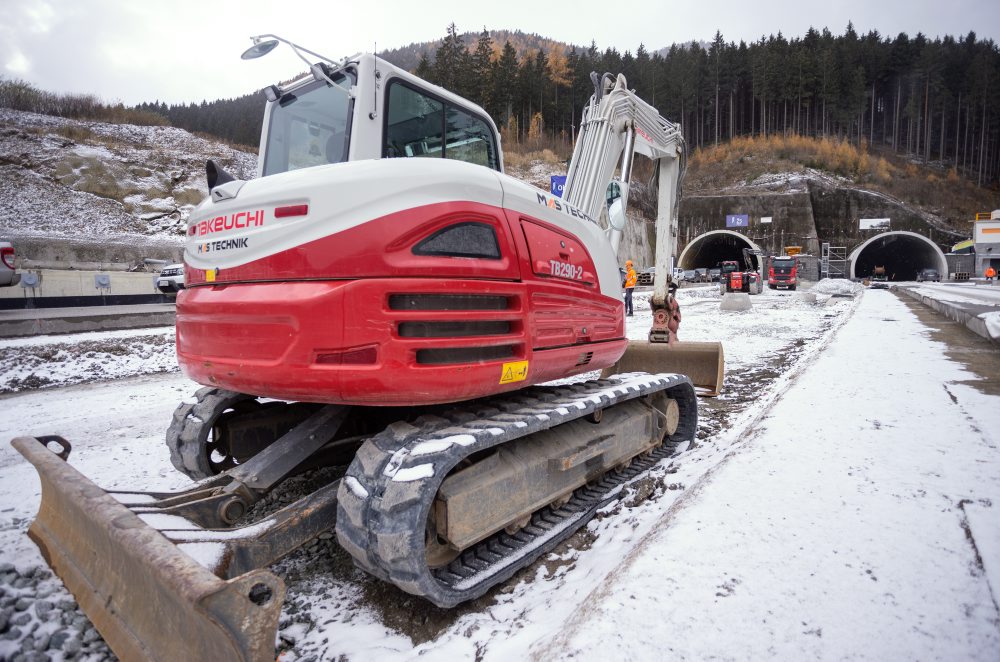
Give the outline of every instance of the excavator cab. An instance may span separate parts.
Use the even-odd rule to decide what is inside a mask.
[[[265,90],[269,102],[265,111],[258,176],[266,176],[316,166],[380,158],[444,158],[472,163],[502,172],[502,157],[497,127],[482,108],[444,89],[429,83],[369,53],[342,60],[335,67],[322,63],[311,67],[312,74],[282,87],[271,85]]]

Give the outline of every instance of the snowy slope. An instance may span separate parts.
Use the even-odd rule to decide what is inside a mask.
[[[0,200],[0,235],[13,238],[30,236],[65,237],[98,241],[104,238],[130,238],[134,241],[157,239],[181,242],[188,212],[207,195],[205,161],[211,157],[242,180],[255,176],[256,156],[172,127],[149,127],[74,120],[0,108]]]

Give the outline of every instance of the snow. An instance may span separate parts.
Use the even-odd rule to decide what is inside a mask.
[[[61,336],[41,336],[0,340],[0,394],[47,387],[61,386],[98,380],[107,380],[142,374],[152,374],[177,371],[174,327],[155,329],[139,329],[108,332],[92,332]]]
[[[430,454],[438,453],[448,449],[453,445],[469,446],[475,443],[476,439],[473,435],[467,434],[461,434],[457,435],[453,435],[439,439],[420,443],[412,449],[411,454],[416,456]]]
[[[345,483],[350,491],[358,497],[358,498],[363,499],[367,498],[369,494],[368,492],[355,477],[351,476],[345,477]]]
[[[1000,400],[931,333],[896,295],[888,291],[863,291],[843,282],[814,285],[817,303],[802,301],[795,293],[764,291],[745,312],[720,312],[717,288],[682,288],[681,339],[724,342],[727,373],[721,397],[699,400],[699,438],[690,450],[646,474],[654,489],[642,498],[640,481],[633,481],[578,534],[490,594],[454,611],[436,610],[357,571],[331,572],[325,556],[296,555],[278,566],[289,589],[280,634],[287,648],[282,659],[552,659],[616,657],[631,659],[997,659],[1000,643],[996,594],[1000,573]],[[88,384],[67,385],[90,364],[69,358],[53,362],[54,387],[0,395],[0,438],[59,433],[74,443],[70,463],[105,489],[166,491],[190,485],[172,467],[162,438],[175,406],[199,388],[172,369],[160,373],[155,353],[139,362],[107,352],[104,372],[81,376]],[[15,451],[0,444],[0,559],[22,568],[43,565],[39,552],[24,534],[39,505],[39,479]],[[68,336],[0,343],[6,361],[51,350],[53,358],[85,342]],[[638,292],[628,337],[644,339],[651,320],[647,294]],[[130,336],[96,333],[89,342],[145,342],[143,333]],[[195,547],[194,557],[211,561],[212,549]],[[46,377],[44,364],[35,365],[34,375]],[[625,377],[616,389],[635,387]],[[500,427],[477,433],[504,434]]]
[[[394,482],[410,482],[425,479],[433,476],[434,471],[432,462],[418,465],[398,470],[391,475]]]
[[[538,657],[611,654],[644,660],[658,653],[683,658],[739,657],[893,659],[995,659],[1000,646],[996,607],[960,523],[962,497],[999,503],[1000,413],[995,400],[959,383],[969,375],[945,358],[904,304],[885,292],[870,293],[856,315],[775,404],[750,435],[666,513],[658,527],[574,612],[565,631],[532,652]],[[662,634],[663,623],[685,631],[681,639]],[[995,513],[983,532],[999,530]]]
[[[1000,289],[982,285],[978,285],[974,282],[964,282],[962,283],[922,283],[912,287],[914,291],[922,296],[926,296],[936,300],[957,303],[1000,306]]]
[[[996,524],[996,515],[992,510],[993,502],[961,502],[963,508],[970,534],[975,541],[975,550],[982,563],[993,596],[1000,596],[1000,528]]]
[[[178,544],[178,547],[201,565],[210,569],[215,568],[222,559],[225,548],[225,544],[218,542],[185,542]]]
[[[986,324],[987,330],[991,338],[1000,342],[1000,311],[997,312],[989,312],[978,315],[978,318],[983,319]]]

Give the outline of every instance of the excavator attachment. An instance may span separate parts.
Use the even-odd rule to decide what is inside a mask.
[[[121,660],[274,660],[278,621],[285,591],[282,580],[267,570],[254,570],[229,580],[220,579],[143,520],[111,494],[95,485],[66,462],[70,445],[59,437],[19,437],[11,443],[36,468],[41,480],[42,496],[39,514],[27,533],[40,549],[46,561],[74,595],[82,609]],[[61,451],[51,450],[46,444],[59,444]]]
[[[674,373],[686,375],[695,387],[701,388],[700,395],[717,396],[721,390],[724,374],[724,352],[722,343],[712,342],[674,341],[673,343],[640,341],[632,340],[625,353],[617,363],[602,372],[602,377],[618,373],[644,372],[661,373]]]

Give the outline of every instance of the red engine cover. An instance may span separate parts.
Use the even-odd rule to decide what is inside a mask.
[[[476,203],[447,203],[406,210],[227,271],[215,284],[206,283],[204,271],[188,270],[190,287],[179,294],[177,308],[177,353],[182,370],[195,381],[245,393],[282,399],[349,404],[406,405],[451,402],[480,397],[609,366],[621,356],[626,346],[622,301],[600,294],[594,263],[581,242],[561,229],[542,221]],[[499,257],[479,258],[416,254],[413,248],[445,227],[472,219],[495,229]]]

